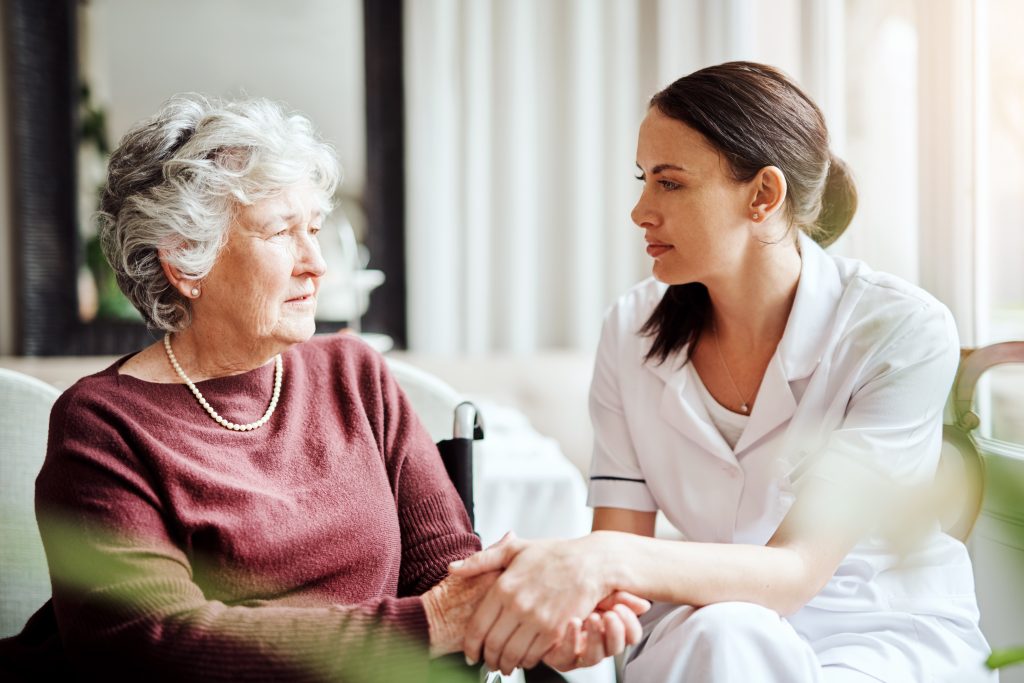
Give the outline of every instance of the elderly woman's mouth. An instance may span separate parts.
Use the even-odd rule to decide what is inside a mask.
[[[292,298],[287,299],[285,303],[292,304],[307,304],[315,302],[316,298],[315,294],[307,294]]]

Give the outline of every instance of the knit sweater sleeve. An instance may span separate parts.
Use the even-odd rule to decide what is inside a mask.
[[[481,548],[479,537],[474,534],[465,508],[441,461],[437,447],[420,421],[403,391],[388,371],[386,363],[378,356],[375,362],[368,363],[378,374],[381,407],[379,428],[382,448],[399,512],[403,549],[399,595],[418,595],[446,577],[448,563],[467,557]]]
[[[426,617],[419,597],[384,597],[346,606],[294,607],[253,602],[234,605],[208,599],[193,579],[193,567],[168,525],[162,502],[145,464],[136,459],[114,420],[80,405],[72,389],[59,400],[52,413],[47,458],[37,482],[37,515],[53,582],[53,604],[65,652],[75,669],[108,678],[145,677],[151,680],[419,680],[426,677]]]

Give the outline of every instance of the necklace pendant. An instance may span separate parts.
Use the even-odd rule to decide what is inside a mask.
[[[749,413],[749,406],[745,403],[741,405],[741,409],[744,414]]]

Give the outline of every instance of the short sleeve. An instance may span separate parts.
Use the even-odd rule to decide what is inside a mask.
[[[810,477],[823,479],[844,486],[878,486],[904,488],[928,483],[935,474],[941,447],[943,409],[956,372],[959,358],[959,344],[955,325],[947,309],[938,304],[925,307],[904,319],[889,338],[875,344],[876,350],[864,365],[863,377],[851,398],[842,425],[829,436],[817,462],[809,470]]]
[[[606,316],[596,357],[589,398],[589,408],[595,438],[593,456],[591,464],[588,503],[590,507],[610,507],[651,512],[658,508],[639,463],[624,410],[624,403],[619,374],[624,367],[632,367],[638,360],[621,359],[619,349],[620,323],[618,319],[621,310],[617,306]]]

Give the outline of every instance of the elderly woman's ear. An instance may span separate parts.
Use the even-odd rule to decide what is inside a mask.
[[[162,269],[169,283],[184,297],[192,299],[198,298],[201,294],[201,285],[200,280],[187,278],[183,275],[179,269],[169,263],[166,254],[163,250],[159,250],[159,257]]]

